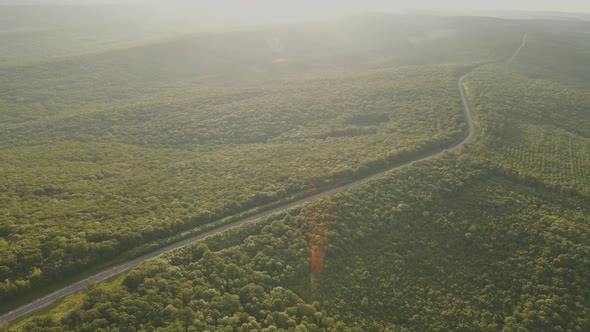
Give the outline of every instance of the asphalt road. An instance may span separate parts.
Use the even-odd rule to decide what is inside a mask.
[[[208,231],[195,236],[175,243],[136,258],[125,263],[105,270],[94,275],[63,288],[0,316],[0,321],[5,321],[9,322],[14,321],[38,310],[48,306],[57,301],[84,288],[90,283],[98,283],[128,270],[133,267],[162,254],[184,246],[214,234],[220,233],[228,229],[259,219],[326,196],[345,191],[349,189],[366,183],[370,181],[381,177],[393,169],[400,169],[408,166],[415,162],[432,159],[439,156],[448,151],[454,151],[460,148],[472,140],[475,136],[475,128],[472,117],[472,113],[467,99],[463,82],[471,71],[461,76],[458,82],[458,86],[465,114],[469,127],[469,131],[465,139],[443,151],[432,154],[365,178],[330,190],[277,207],[272,209],[237,221]],[[526,43],[527,34],[525,33],[522,43],[509,60],[508,63],[512,62]]]

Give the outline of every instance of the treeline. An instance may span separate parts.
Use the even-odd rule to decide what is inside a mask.
[[[321,190],[416,158],[459,141],[464,134],[465,127],[454,75],[461,66],[435,66],[422,68],[414,67],[325,77],[273,87],[241,89],[210,88],[211,93],[196,97],[188,96],[151,103],[88,113],[83,109],[70,115],[52,116],[39,108],[32,123],[11,125],[1,134],[0,175],[4,180],[0,185],[0,254],[0,299],[7,300],[75,274],[93,265],[110,260],[137,247],[248,209],[288,198],[292,195]],[[332,128],[337,132],[345,128],[366,131],[365,135],[320,137]]]
[[[590,230],[587,226],[590,207],[585,199],[562,197],[551,192],[539,193],[530,187],[501,177],[491,168],[477,159],[462,157],[422,163],[393,173],[390,177],[283,214],[208,239],[144,264],[114,282],[89,288],[80,300],[55,309],[47,315],[29,320],[20,329],[27,331],[120,329],[141,331],[245,329],[268,330],[362,330],[367,331],[402,330],[415,331],[463,328],[468,330],[567,329],[584,331],[590,327],[587,283],[590,262],[583,253],[589,249],[586,239]],[[312,255],[325,242],[323,264],[318,266]]]
[[[91,94],[96,100],[80,96],[70,105],[59,101],[66,92],[55,88],[47,98],[50,103],[38,103],[21,100],[17,97],[35,90],[21,88],[8,94],[2,99],[4,112],[0,112],[7,125],[0,135],[0,142],[18,146],[65,141],[120,143],[154,147],[175,147],[190,148],[196,144],[236,144],[303,141],[332,136],[355,136],[362,132],[369,134],[396,132],[411,135],[433,135],[449,130],[455,130],[463,122],[457,110],[460,106],[454,84],[454,75],[462,66],[448,66],[409,67],[400,69],[377,70],[353,74],[334,74],[320,78],[303,80],[271,86],[263,84],[250,87],[223,87],[205,86],[180,89],[172,93],[164,91],[152,96],[129,96],[123,102],[111,95],[117,91],[97,94],[93,89],[66,85],[74,91]],[[24,116],[29,114],[26,120],[10,120],[10,116]],[[329,135],[333,133],[349,131],[347,135]],[[118,87],[121,83],[110,82],[110,86]],[[378,121],[370,120],[377,113]],[[59,103],[51,108],[52,102]]]
[[[293,225],[294,218],[287,213],[263,223],[250,224],[190,246],[164,258],[154,260],[134,270],[119,281],[117,286],[108,289],[98,286],[89,288],[80,307],[73,308],[59,320],[50,318],[25,324],[25,330],[70,330],[91,331],[114,328],[122,330],[200,331],[223,328],[237,328],[243,330],[270,330],[278,328],[296,330],[321,330],[338,325],[326,315],[317,302],[307,303],[290,289],[280,286],[288,281],[292,282],[307,274],[296,268],[309,265],[307,253],[308,249],[304,233]],[[290,261],[287,265],[278,255],[288,257]],[[293,221],[285,225],[282,218]],[[116,298],[127,299],[118,304]],[[303,220],[299,219],[296,223],[300,226]],[[94,311],[98,305],[101,309]]]

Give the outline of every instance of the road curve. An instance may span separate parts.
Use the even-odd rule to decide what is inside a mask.
[[[515,51],[512,56],[508,59],[507,64],[511,64],[516,58],[522,49],[526,44],[528,35],[529,34],[525,32],[523,36],[522,41],[520,45]]]
[[[460,77],[458,81],[458,86],[468,126],[468,135],[460,142],[446,149],[406,163],[393,168],[353,182],[348,184],[307,197],[231,223],[208,231],[164,247],[152,252],[133,259],[123,264],[109,268],[92,276],[72,284],[0,316],[0,321],[12,322],[45,307],[49,306],[56,301],[61,299],[86,287],[90,283],[98,283],[128,270],[135,266],[140,264],[147,260],[215,234],[221,233],[226,230],[291,208],[317,199],[347,190],[383,176],[387,173],[394,169],[402,169],[418,161],[422,161],[432,159],[441,155],[448,151],[454,151],[460,148],[472,140],[475,136],[475,128],[470,107],[466,95],[463,82],[466,77],[474,70],[472,70]],[[526,33],[523,38],[523,42],[510,59],[512,61],[526,42]]]

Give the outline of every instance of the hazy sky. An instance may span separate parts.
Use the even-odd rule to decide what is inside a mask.
[[[575,12],[590,12],[590,0],[410,0],[279,0],[0,0],[0,3],[23,4],[27,3],[46,4],[53,3],[70,4],[119,3],[143,3],[167,5],[174,3],[190,4],[198,8],[216,13],[223,12],[234,14],[240,13],[251,14],[255,13],[264,14],[282,14],[286,15],[303,14],[320,14],[332,12],[340,13],[345,12],[388,11],[427,9],[483,10],[523,10],[546,11]]]

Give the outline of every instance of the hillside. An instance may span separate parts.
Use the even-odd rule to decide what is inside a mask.
[[[0,272],[2,299],[15,299],[115,258],[122,253],[247,210],[332,187],[448,147],[465,138],[467,128],[456,80],[466,72],[465,88],[478,130],[476,139],[462,149],[390,172],[385,178],[225,232],[153,259],[112,280],[89,288],[7,329],[30,331],[95,330],[164,331],[191,330],[352,330],[375,331],[512,330],[583,331],[590,329],[589,277],[590,155],[590,100],[584,68],[571,74],[589,58],[590,45],[577,42],[588,25],[564,23],[558,30],[551,21],[513,21],[483,18],[433,17],[426,19],[380,15],[312,25],[293,25],[273,30],[274,37],[264,30],[182,38],[178,40],[47,63],[2,69],[0,175],[6,179],[1,190]],[[517,48],[525,30],[530,38],[513,63],[504,63]],[[553,55],[556,42],[565,58]]]
[[[0,4],[0,42],[2,46],[0,54],[0,67],[12,67],[58,60],[70,57],[131,47],[171,39],[188,33],[203,32],[215,29],[213,22],[176,9],[151,6],[140,8],[136,6],[117,5],[87,6],[68,5],[54,6],[49,4],[43,5],[20,5],[17,0],[14,5]]]
[[[1,69],[0,117],[3,129],[0,135],[2,190],[1,259],[0,298],[9,299],[110,260],[134,248],[255,207],[322,190],[458,142],[467,130],[455,79],[472,64],[435,64],[445,52],[460,61],[488,56],[504,56],[517,39],[513,34],[483,48],[475,48],[465,40],[501,35],[509,26],[500,25],[496,30],[448,30],[450,26],[473,26],[473,21],[463,18],[432,18],[418,25],[407,18],[377,16],[370,18],[356,17],[323,24],[281,26],[276,42],[289,41],[284,50],[269,49],[269,30],[190,36],[178,40],[45,63]],[[442,48],[434,54],[427,52],[444,41],[465,45],[463,53]],[[403,66],[411,54],[428,53],[412,60],[421,66]],[[448,33],[426,38],[433,30],[446,28]],[[404,49],[416,35],[426,39]],[[358,54],[361,40],[368,55]],[[290,61],[275,62],[280,57]]]

